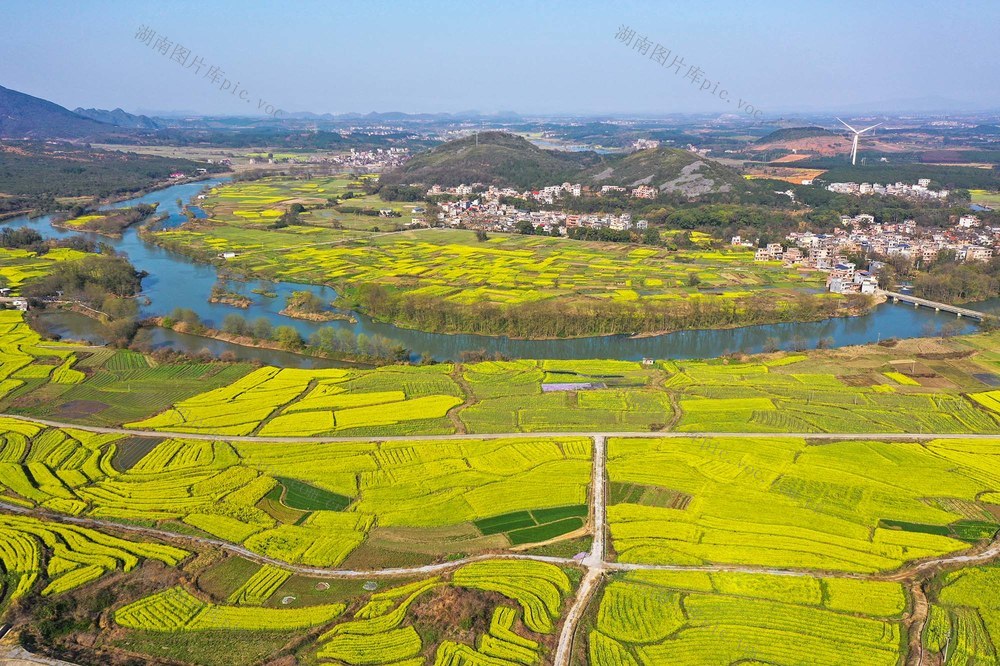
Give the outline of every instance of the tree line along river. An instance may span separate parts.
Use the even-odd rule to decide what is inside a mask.
[[[290,292],[308,289],[328,302],[337,296],[330,287],[282,282],[246,283],[242,290],[254,300],[248,310],[209,301],[210,291],[219,278],[215,265],[200,262],[141,240],[135,228],[128,228],[119,240],[85,233],[127,255],[136,268],[150,274],[143,281],[143,294],[150,302],[142,307],[142,316],[167,315],[177,306],[195,311],[208,326],[219,326],[226,315],[234,312],[252,320],[263,316],[276,325],[293,326],[306,338],[319,327],[347,328],[358,334],[379,335],[396,340],[416,355],[429,354],[439,361],[458,360],[462,352],[482,350],[512,358],[573,359],[709,358],[737,352],[754,353],[777,341],[778,348],[813,348],[822,340],[831,340],[834,347],[862,344],[892,337],[907,338],[936,334],[944,324],[955,321],[954,315],[903,305],[883,304],[867,315],[810,322],[758,325],[731,329],[687,330],[637,339],[622,335],[558,340],[526,340],[474,335],[430,333],[405,329],[354,313],[358,322],[336,321],[318,323],[289,318],[279,314]],[[280,351],[250,348],[157,328],[152,335],[153,345],[194,353],[206,349],[216,355],[229,350],[239,358],[284,366],[314,366],[334,363]],[[119,207],[158,203],[158,214],[168,214],[163,226],[178,226],[186,220],[177,201],[189,201],[204,188],[223,183],[225,178],[176,185],[113,205]],[[100,326],[95,321],[71,312],[50,312],[42,315],[50,330],[65,337],[101,342]],[[21,217],[4,221],[1,226],[30,226],[49,239],[78,233],[53,228],[50,215],[32,219]],[[978,304],[969,304],[969,308],[1000,311],[1000,298]],[[274,299],[249,292],[258,285],[278,294]],[[975,330],[975,322],[960,319],[963,333]]]

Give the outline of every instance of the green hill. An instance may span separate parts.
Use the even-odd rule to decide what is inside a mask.
[[[589,169],[583,176],[584,182],[595,186],[608,185],[617,185],[633,187],[644,184],[656,187],[662,192],[680,193],[689,197],[705,194],[738,191],[744,187],[743,179],[735,170],[692,152],[680,149],[660,147],[636,152],[620,158],[608,160],[606,164]]]
[[[403,166],[383,175],[382,182],[392,184],[411,184],[453,186],[478,182],[491,185],[530,188],[561,183],[578,177],[582,169],[599,162],[601,158],[594,153],[573,153],[541,149],[520,136],[502,132],[492,131],[444,143],[426,152],[417,155]]]
[[[493,185],[532,189],[568,181],[596,186],[606,185],[635,186],[648,183],[665,192],[678,192],[688,196],[737,190],[743,186],[742,178],[734,170],[691,152],[674,148],[659,148],[636,152],[625,156],[602,156],[592,152],[574,153],[542,149],[519,136],[502,132],[485,132],[478,135],[444,143],[426,152],[417,155],[402,167],[384,174],[381,180],[387,184],[411,184],[452,186],[479,182]]]
[[[767,135],[756,140],[755,143],[760,144],[769,144],[790,141],[807,138],[829,136],[838,136],[838,133],[816,126],[787,128],[776,130]]]

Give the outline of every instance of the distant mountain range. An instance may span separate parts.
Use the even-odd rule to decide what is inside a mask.
[[[126,133],[131,130],[158,130],[164,125],[146,116],[130,114],[119,108],[112,111],[78,108],[72,111],[52,102],[17,91],[0,86],[0,138],[17,139],[97,139],[113,135]]]
[[[118,107],[112,111],[94,109],[84,109],[79,107],[74,110],[75,114],[100,122],[123,128],[140,129],[158,129],[164,126],[146,115],[136,115],[128,113]]]
[[[293,112],[281,115],[284,118],[314,120],[349,120],[353,119],[378,122],[379,121],[422,121],[464,120],[517,121],[523,117],[512,111],[500,111],[493,113],[483,113],[473,110],[454,113],[412,113],[389,111],[391,112],[370,112],[365,114],[353,112],[335,114],[329,113],[318,114],[310,112]]]
[[[103,136],[114,132],[118,129],[113,125],[74,113],[52,102],[0,86],[0,138],[78,139]]]
[[[635,152],[626,156],[603,156],[593,152],[570,152],[542,149],[523,138],[509,133],[490,131],[448,142],[415,156],[402,167],[383,174],[382,181],[387,183],[453,186],[478,182],[491,185],[530,189],[567,182],[591,185],[614,185],[634,187],[645,183],[666,192],[677,192],[688,196],[731,191],[742,186],[742,178],[735,170],[686,150],[663,147]]]

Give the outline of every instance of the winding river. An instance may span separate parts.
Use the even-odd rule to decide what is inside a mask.
[[[440,361],[458,359],[463,351],[483,350],[512,358],[563,359],[613,358],[635,360],[643,358],[708,358],[736,352],[755,353],[776,342],[779,348],[813,348],[822,339],[832,339],[834,347],[875,342],[889,337],[904,338],[934,335],[944,324],[955,321],[955,316],[905,305],[884,304],[866,316],[809,322],[751,326],[733,329],[684,331],[642,338],[610,336],[564,340],[521,340],[473,335],[436,334],[404,329],[357,315],[357,323],[335,321],[318,324],[289,318],[278,314],[291,291],[307,289],[330,301],[336,293],[328,287],[281,282],[251,283],[231,283],[231,288],[254,299],[248,310],[208,302],[210,292],[218,277],[217,268],[142,241],[135,229],[128,229],[120,239],[89,235],[127,255],[137,269],[150,273],[143,281],[143,294],[150,302],[142,308],[144,315],[165,315],[178,306],[193,310],[209,325],[219,325],[226,314],[237,313],[251,319],[265,317],[274,324],[292,326],[307,336],[321,326],[348,328],[357,333],[380,335],[399,341],[417,356],[425,353]],[[157,329],[151,333],[154,345],[194,353],[206,349],[215,354],[230,350],[238,357],[282,365],[328,365],[324,362],[288,353],[257,349]],[[226,179],[214,179],[193,183],[180,184],[114,205],[119,208],[144,203],[159,203],[158,212],[170,215],[162,224],[170,228],[186,221],[176,201],[191,201],[203,188],[219,184]],[[63,336],[101,342],[98,324],[88,318],[64,311],[44,314],[49,329]],[[47,238],[56,238],[79,232],[65,232],[51,226],[51,215],[34,219],[14,218],[1,223],[5,226],[30,226]],[[968,307],[1000,311],[1000,298]],[[277,298],[267,298],[250,292],[259,286],[277,293]],[[975,322],[961,320],[963,333],[975,330]]]

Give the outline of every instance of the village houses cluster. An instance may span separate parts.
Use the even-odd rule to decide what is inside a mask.
[[[410,158],[409,150],[404,148],[396,148],[365,150],[352,149],[347,153],[332,155],[312,156],[304,155],[292,157],[274,157],[273,155],[265,157],[254,157],[249,160],[250,164],[278,164],[288,162],[295,162],[301,164],[330,164],[362,172],[378,172],[401,166]]]
[[[828,185],[826,189],[834,193],[859,195],[887,195],[913,199],[946,199],[950,191],[945,189],[933,190],[929,188],[931,181],[925,178],[919,179],[916,185],[905,184],[901,182],[893,184],[882,185],[878,183],[835,182]]]
[[[809,232],[794,232],[787,235],[788,247],[778,242],[755,249],[755,261],[783,261],[786,265],[828,272],[827,285],[830,290],[839,293],[875,293],[878,281],[872,272],[857,269],[856,265],[846,260],[846,256],[853,254],[882,257],[900,256],[920,264],[932,262],[944,251],[952,252],[956,261],[989,261],[1000,246],[1000,227],[987,227],[974,215],[962,215],[953,227],[946,229],[923,229],[913,219],[893,224],[877,223],[873,215],[862,214],[854,216],[841,215],[841,226],[831,234],[816,234]],[[753,243],[736,236],[732,240],[732,244],[753,247]],[[873,262],[872,268],[877,268],[877,262]]]
[[[462,185],[448,188],[435,185],[427,191],[427,196],[454,195],[458,200],[439,202],[438,222],[447,225],[501,232],[513,232],[522,222],[528,222],[540,233],[567,235],[569,230],[577,227],[606,228],[617,231],[643,231],[649,228],[648,220],[633,220],[632,215],[626,212],[619,215],[605,213],[573,214],[562,211],[528,211],[503,200],[518,199],[554,206],[562,196],[577,197],[585,195],[601,196],[618,193],[640,199],[654,199],[659,191],[654,187],[643,185],[632,188],[608,185],[595,189],[567,182],[560,185],[547,186],[538,190],[520,191],[513,188],[500,188],[493,186],[484,189],[482,184]]]

